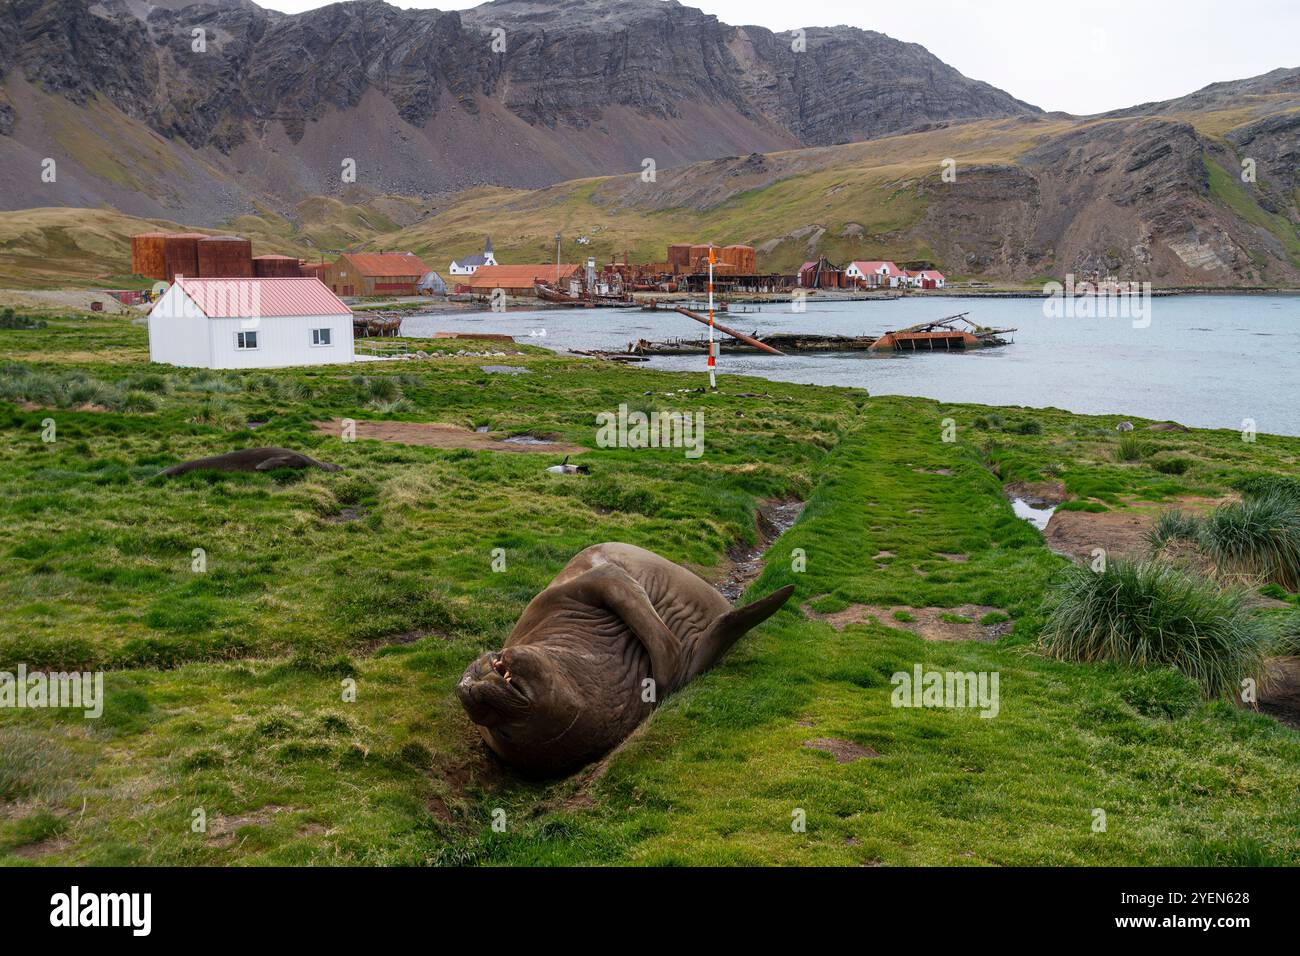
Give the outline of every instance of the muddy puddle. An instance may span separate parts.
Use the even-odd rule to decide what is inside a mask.
[[[1013,497],[1010,503],[1016,516],[1031,523],[1040,532],[1045,531],[1052,516],[1056,510],[1058,506],[1039,501],[1035,502],[1019,497]]]

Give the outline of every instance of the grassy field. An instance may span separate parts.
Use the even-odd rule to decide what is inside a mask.
[[[1235,432],[1144,433],[1144,453],[1123,461],[1113,418],[939,403],[725,376],[716,395],[699,391],[703,375],[647,372],[520,347],[522,357],[455,356],[475,342],[422,342],[434,360],[264,373],[211,373],[149,366],[144,329],[119,318],[51,318],[45,330],[0,330],[0,571],[0,668],[106,668],[107,705],[98,721],[64,710],[0,710],[0,862],[11,864],[711,864],[1244,864],[1300,862],[1300,734],[1266,716],[1203,695],[1175,670],[1059,662],[1038,649],[1044,588],[1067,565],[1006,502],[1004,482],[1057,480],[1076,496],[1070,507],[1097,513],[1225,493],[1245,475],[1297,472],[1300,440],[1263,436],[1248,445]],[[578,549],[606,539],[640,544],[715,578],[737,542],[756,542],[755,510],[764,500],[804,499],[802,519],[773,546],[750,598],[792,582],[797,596],[714,669],[673,697],[609,760],[563,781],[524,780],[488,756],[452,693],[465,664],[500,641],[526,603]],[[336,417],[440,422],[584,444],[590,476],[547,475],[555,456],[338,441],[313,424]],[[704,412],[706,451],[595,449],[595,415],[619,406]],[[976,710],[891,707],[891,674],[914,668],[998,673],[1001,710],[990,720]],[[155,477],[176,461],[256,444],[283,444],[344,466],[338,473]],[[928,641],[909,629],[911,614],[855,614],[896,605],[1007,631],[998,641]],[[855,744],[880,756],[841,763],[808,740]],[[527,375],[486,374],[487,364],[524,365]],[[1172,457],[1188,462],[1178,475],[1156,469]],[[495,548],[505,549],[506,571],[492,571]],[[193,549],[204,549],[206,572],[193,571]],[[992,609],[973,622],[963,606]]]

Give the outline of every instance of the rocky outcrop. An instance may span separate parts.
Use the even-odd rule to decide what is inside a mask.
[[[98,94],[165,136],[225,152],[282,130],[290,143],[301,143],[309,123],[359,110],[368,92],[378,93],[414,131],[436,130],[440,120],[459,129],[503,110],[537,132],[536,164],[545,165],[544,132],[601,130],[612,140],[653,141],[648,132],[678,125],[689,131],[691,159],[780,145],[814,145],[885,136],[929,122],[1037,111],[997,89],[962,76],[920,47],[852,28],[809,28],[802,43],[759,27],[731,27],[697,9],[657,0],[498,0],[462,13],[401,9],[376,0],[335,4],[288,17],[242,2],[144,4],[119,0],[14,0],[0,14],[0,45],[22,55],[0,59],[24,71],[26,79],[79,105]],[[557,169],[532,178],[495,164],[490,153],[482,157],[481,181],[530,184],[564,178]],[[610,155],[597,161],[591,172],[617,172],[636,167],[627,157]],[[716,145],[689,124],[717,125],[727,116]]]

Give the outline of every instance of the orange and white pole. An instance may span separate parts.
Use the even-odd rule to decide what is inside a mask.
[[[708,357],[708,365],[710,388],[716,389],[716,383],[715,370],[716,364],[714,330],[713,272],[715,257],[714,246],[710,244],[709,251],[708,306],[709,330]]]

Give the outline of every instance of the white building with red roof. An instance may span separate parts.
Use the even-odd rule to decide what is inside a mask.
[[[265,368],[348,363],[355,361],[351,310],[317,278],[206,279],[179,277],[153,307],[148,318],[151,361],[185,367],[224,369]]]
[[[860,279],[872,285],[889,286],[893,287],[905,284],[906,274],[891,261],[853,261],[845,269],[845,277],[853,279]]]

